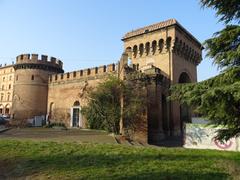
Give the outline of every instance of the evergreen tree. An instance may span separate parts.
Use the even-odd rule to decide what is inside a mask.
[[[177,85],[170,88],[172,93],[170,99],[179,101],[183,104],[185,103],[193,107],[194,110],[201,115],[209,120],[211,124],[224,127],[222,129],[218,130],[217,139],[222,140],[227,140],[233,137],[240,136],[240,26],[238,25],[240,21],[240,0],[200,0],[202,6],[212,8],[216,10],[216,14],[220,17],[220,21],[222,21],[227,25],[224,29],[214,34],[214,37],[205,41],[204,45],[207,52],[207,56],[214,60],[213,62],[221,71],[220,75],[199,83],[185,84]]]

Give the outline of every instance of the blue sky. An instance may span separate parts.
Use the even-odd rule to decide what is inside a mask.
[[[198,0],[121,0],[0,0],[0,63],[10,63],[15,60],[16,56],[23,53],[32,53],[45,54],[59,58],[63,60],[65,71],[71,71],[88,67],[92,67],[107,64],[118,61],[123,51],[123,44],[121,41],[122,36],[127,32],[140,27],[172,18],[176,19],[201,42],[212,36],[214,32],[220,30],[223,26],[215,16],[215,11],[201,8]],[[200,81],[218,74],[217,69],[212,64],[211,60],[205,58],[198,68],[198,78]]]

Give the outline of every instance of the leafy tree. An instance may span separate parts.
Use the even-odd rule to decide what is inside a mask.
[[[89,93],[89,101],[88,105],[82,108],[82,113],[86,118],[88,122],[89,128],[94,129],[100,129],[115,133],[115,134],[119,134],[120,128],[120,119],[122,115],[124,122],[124,126],[125,132],[127,136],[131,136],[136,129],[136,121],[140,121],[145,107],[143,104],[146,100],[144,92],[145,83],[132,77],[136,75],[133,73],[129,73],[127,76],[125,81],[121,81],[116,77],[111,77],[102,83]],[[124,106],[122,114],[121,113],[121,98],[123,98]],[[143,89],[143,91],[140,90]]]
[[[131,138],[134,133],[138,128],[139,131],[142,127],[143,129],[142,124],[144,120],[147,106],[147,97],[146,99],[147,93],[146,95],[147,76],[140,72],[137,71],[127,72],[125,79],[126,78],[123,84],[122,94],[124,99],[124,103],[123,114],[124,123],[125,135],[130,137]]]
[[[109,132],[113,132],[116,134],[120,133],[119,132],[119,123],[121,114],[120,103],[120,98],[122,90],[121,81],[114,77],[110,77],[108,80],[102,83],[94,90],[90,92],[89,97],[90,99],[88,105],[82,108],[82,112],[85,117],[87,118],[88,124],[91,129],[100,129],[105,130]]]
[[[240,89],[239,91],[240,84],[240,25],[229,24],[233,21],[240,22],[240,0],[201,0],[203,7],[209,7],[217,10],[217,16],[220,16],[220,21],[224,21],[226,23],[226,27],[222,30],[214,34],[213,38],[206,40],[204,44],[207,51],[207,56],[213,59],[213,63],[218,66],[218,68],[222,70],[221,74],[215,77],[199,83],[185,84],[177,85],[170,88],[172,93],[170,99],[174,100],[178,100],[183,104],[185,103],[193,107],[197,113],[210,120],[212,124],[224,126],[219,130],[216,138],[220,140],[227,140],[233,137],[240,136]]]

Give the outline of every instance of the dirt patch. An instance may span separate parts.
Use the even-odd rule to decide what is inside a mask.
[[[114,137],[108,135],[108,133],[100,131],[90,130],[73,129],[65,130],[58,130],[50,128],[14,128],[2,133],[0,133],[0,138],[3,139],[22,139],[29,140],[46,141],[69,142],[78,142],[83,143],[81,142],[98,143],[108,143],[115,144],[116,142],[114,138]]]
[[[228,160],[224,161],[219,161],[219,163],[222,167],[222,168],[226,170],[233,179],[234,180],[240,180],[240,167],[236,162]]]

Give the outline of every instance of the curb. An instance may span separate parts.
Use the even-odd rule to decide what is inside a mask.
[[[12,128],[7,128],[0,130],[0,133],[2,133],[11,129]]]

